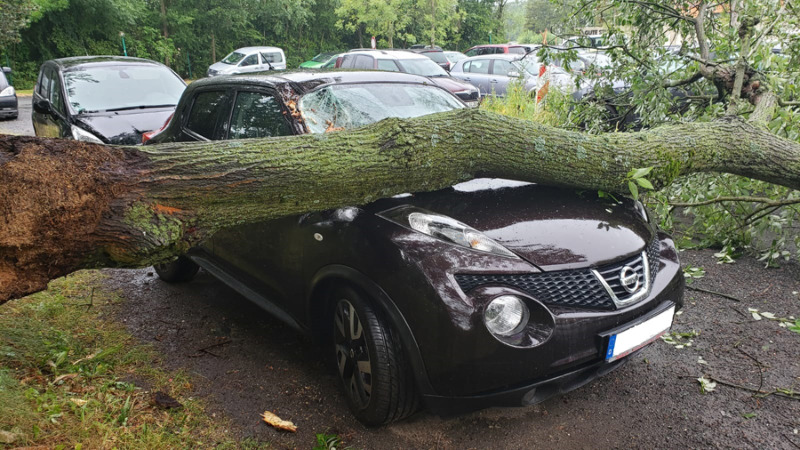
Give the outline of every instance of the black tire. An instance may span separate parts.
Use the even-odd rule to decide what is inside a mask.
[[[192,280],[199,270],[199,266],[186,257],[184,256],[179,256],[176,260],[169,263],[154,265],[155,271],[163,281],[172,283],[177,282],[186,282]]]
[[[405,356],[398,336],[370,304],[366,296],[350,287],[342,286],[333,291],[333,354],[336,367],[350,408],[358,420],[369,426],[382,425],[403,419],[416,411],[419,404],[419,398],[410,367]]]

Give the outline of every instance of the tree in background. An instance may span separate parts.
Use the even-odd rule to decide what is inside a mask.
[[[379,39],[382,45],[391,48],[395,48],[395,37],[401,41],[414,43],[416,39],[413,35],[409,34],[407,28],[411,24],[413,16],[408,12],[414,10],[415,0],[341,0],[340,6],[336,10],[337,15],[343,18],[339,23],[343,29],[353,32],[363,25],[365,32]]]
[[[538,34],[546,31],[550,31],[556,34],[563,34],[567,32],[565,27],[571,14],[573,13],[576,2],[575,0],[528,0],[525,4],[525,25],[526,29]]]
[[[0,49],[5,49],[12,44],[19,42],[20,38],[20,31],[29,24],[33,14],[37,9],[37,5],[31,0],[17,0],[14,2],[4,2],[0,7]]]

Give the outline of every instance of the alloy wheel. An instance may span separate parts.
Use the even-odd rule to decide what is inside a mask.
[[[337,364],[340,376],[348,390],[348,394],[357,407],[361,409],[366,408],[369,404],[372,391],[372,370],[365,330],[353,304],[346,299],[340,299],[337,305],[334,317],[335,325],[334,333]]]

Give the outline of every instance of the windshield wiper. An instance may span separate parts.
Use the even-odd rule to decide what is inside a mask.
[[[171,107],[175,107],[175,104],[162,104],[160,105],[143,105],[124,107],[108,109],[104,110],[107,112],[111,112],[127,110],[142,109],[156,108]]]

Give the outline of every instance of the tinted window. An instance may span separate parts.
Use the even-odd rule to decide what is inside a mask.
[[[399,69],[397,65],[393,60],[379,59],[377,61],[378,70],[391,71],[399,71]]]
[[[259,63],[258,58],[258,54],[252,54],[244,59],[239,65],[241,67],[253,65],[257,65]]]
[[[353,55],[344,55],[340,67],[343,68],[353,68],[353,65],[355,61],[355,56]]]
[[[519,71],[511,62],[503,60],[494,60],[494,64],[492,73],[496,75],[508,76],[508,72],[515,72],[519,73]]]
[[[374,60],[371,56],[363,55],[357,55],[353,68],[360,69],[374,69]]]
[[[485,74],[489,74],[489,66],[490,60],[481,59],[477,60],[469,61],[464,64],[464,68],[465,72]]]
[[[40,75],[39,84],[37,92],[40,95],[45,99],[49,99],[49,92],[52,75],[52,69],[46,69],[41,71]]]
[[[212,139],[217,121],[223,109],[226,91],[206,91],[198,94],[195,98],[186,125],[188,129],[208,139]]]
[[[228,139],[260,138],[278,136],[283,136],[291,134],[277,99],[272,95],[264,93],[252,92],[238,92],[234,107]]]
[[[65,113],[64,101],[61,86],[61,82],[58,76],[57,72],[53,72],[50,87],[49,95],[49,99],[54,110],[58,111],[60,114],[64,115]]]

